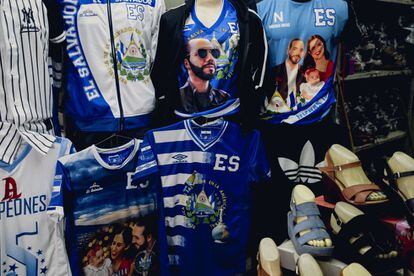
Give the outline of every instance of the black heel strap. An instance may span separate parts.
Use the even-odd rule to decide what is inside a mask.
[[[394,180],[398,180],[396,179],[412,176],[414,176],[414,171],[409,171],[405,172],[398,172],[393,174],[392,176]]]

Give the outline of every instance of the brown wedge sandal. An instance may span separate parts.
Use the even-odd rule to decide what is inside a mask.
[[[319,168],[322,173],[322,180],[326,187],[325,200],[332,203],[336,203],[338,201],[345,201],[351,204],[356,205],[374,205],[383,203],[388,202],[388,199],[378,200],[372,201],[366,200],[371,193],[381,191],[381,190],[376,184],[372,183],[363,183],[346,187],[346,185],[337,178],[335,174],[344,170],[361,166],[361,162],[359,160],[351,163],[335,166],[331,157],[327,151],[325,158],[328,166]]]

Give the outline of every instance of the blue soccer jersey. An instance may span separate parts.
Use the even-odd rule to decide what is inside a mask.
[[[195,8],[191,12],[190,16],[186,21],[183,31],[184,42],[189,55],[197,55],[192,59],[197,59],[200,57],[194,52],[199,49],[212,48],[217,50],[216,56],[212,57],[212,63],[215,69],[210,73],[214,76],[209,81],[210,93],[210,99],[204,101],[204,103],[197,103],[197,100],[203,102],[203,99],[194,99],[191,94],[195,93],[195,88],[193,84],[199,76],[189,74],[191,67],[188,62],[188,57],[183,62],[180,70],[178,74],[182,105],[175,113],[182,117],[196,116],[198,114],[204,114],[215,113],[233,104],[231,111],[238,106],[238,102],[234,99],[238,97],[237,84],[238,74],[235,69],[239,56],[239,41],[240,37],[236,10],[229,1],[223,1],[223,5],[221,13],[217,20],[211,27],[207,27],[198,19]],[[193,65],[201,67],[204,64],[197,64],[197,60],[193,60]]]
[[[156,214],[157,200],[156,187],[148,182],[135,185],[131,182],[137,164],[138,156],[139,140],[133,140],[129,143],[114,149],[100,149],[94,146],[59,160],[58,167],[54,183],[54,191],[48,211],[50,215],[67,219],[67,232],[68,250],[72,271],[76,275],[114,275],[118,276],[135,275],[141,273],[157,274],[159,270]],[[93,274],[98,271],[103,274]]]
[[[272,80],[276,85],[276,89],[269,94],[266,104],[266,118],[275,123],[303,124],[312,123],[320,120],[328,113],[331,106],[335,101],[333,85],[337,52],[337,46],[339,38],[348,18],[348,6],[345,0],[315,0],[304,2],[289,0],[263,0],[258,5],[258,11],[264,26],[269,46],[269,63],[272,74]]]
[[[138,180],[157,172],[161,180],[163,204],[163,213],[166,230],[168,247],[168,258],[172,274],[187,275],[234,275],[245,271],[246,250],[250,223],[251,184],[270,177],[270,172],[259,132],[255,131],[245,135],[238,125],[221,119],[202,126],[198,125],[191,119],[147,133],[141,148],[138,166],[134,178]]]

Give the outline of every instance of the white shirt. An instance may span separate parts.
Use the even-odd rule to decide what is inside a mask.
[[[0,275],[7,275],[14,272],[18,275],[39,275],[70,276],[71,272],[65,247],[64,234],[64,221],[51,217],[47,213],[47,208],[52,196],[52,191],[57,190],[53,186],[56,167],[58,158],[70,153],[72,146],[71,142],[64,138],[57,138],[47,155],[42,155],[27,145],[11,165],[0,161]]]
[[[42,154],[46,154],[52,146],[55,139],[51,121],[53,101],[51,83],[48,67],[49,41],[53,43],[64,42],[65,36],[61,22],[58,4],[53,0],[0,0],[0,160],[11,164],[20,144],[24,140]],[[49,27],[49,17],[52,21]]]

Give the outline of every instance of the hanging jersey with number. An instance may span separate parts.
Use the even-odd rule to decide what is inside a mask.
[[[189,119],[179,123],[163,128],[151,131],[147,134],[141,147],[139,161],[134,179],[145,179],[146,175],[158,172],[161,178],[164,217],[168,244],[168,258],[172,275],[233,275],[245,272],[245,262],[250,221],[251,184],[267,178],[270,174],[259,132],[255,131],[248,134],[242,133],[241,128],[236,124],[220,120],[201,126]]]
[[[18,154],[17,159],[10,164],[0,162],[0,271],[0,275],[47,275],[66,276],[71,274],[65,247],[63,222],[47,217],[47,207],[51,199],[53,187],[53,179],[58,158],[70,153],[73,149],[70,141],[63,138],[57,138],[47,155],[43,155],[32,148],[28,145],[24,145],[22,151]]]
[[[139,140],[132,141],[115,149],[102,149],[92,146],[75,154],[60,158],[54,184],[54,194],[48,212],[59,217],[67,217],[67,228],[68,252],[72,270],[75,275],[84,275],[89,270],[99,270],[110,263],[115,276],[125,276],[132,272],[148,273],[155,269],[154,264],[158,256],[158,249],[156,219],[157,198],[155,186],[145,182],[138,185],[132,185],[131,180],[137,164]],[[140,221],[152,238],[151,244],[148,238],[138,246],[133,239],[133,225]],[[105,261],[98,267],[90,261],[90,256],[96,246],[101,250]]]
[[[331,106],[335,101],[333,82],[339,37],[348,19],[348,6],[345,0],[313,0],[305,2],[296,2],[292,0],[262,0],[258,5],[258,11],[264,26],[269,46],[269,63],[272,74],[272,80],[277,88],[268,92],[265,118],[272,123],[307,124],[319,121],[329,112]],[[308,69],[316,69],[315,61],[323,56],[326,61],[325,71],[314,71],[313,76]],[[307,83],[316,89],[305,90],[306,86],[301,87],[301,83]],[[294,60],[295,66],[286,64],[290,57]],[[287,74],[295,67],[294,76]]]
[[[149,122],[149,114],[153,110],[155,102],[154,88],[149,75],[155,55],[158,36],[159,20],[165,9],[163,0],[80,0],[76,1],[68,0],[57,0],[61,3],[63,16],[67,33],[67,53],[70,60],[66,66],[68,75],[67,87],[68,95],[65,105],[65,110],[72,119],[77,127],[83,131],[103,131],[110,132],[119,130],[121,112],[125,120],[124,129],[130,129],[146,126]],[[110,27],[112,27],[119,82],[120,99],[118,99],[115,79],[111,40]]]
[[[184,106],[189,104],[182,102],[182,107],[176,110],[176,115],[186,118],[203,114],[212,114],[222,111],[225,113],[235,112],[238,106],[239,102],[236,98],[238,97],[237,84],[238,74],[236,70],[236,65],[239,58],[239,43],[240,35],[238,26],[238,22],[236,10],[229,1],[223,1],[223,5],[221,13],[218,19],[211,27],[206,27],[198,18],[194,7],[184,26],[183,33],[185,47],[187,47],[188,42],[194,39],[204,39],[209,41],[211,47],[219,50],[220,54],[218,58],[214,59],[216,69],[213,77],[210,81],[211,88],[221,91],[225,96],[225,100],[222,100],[219,107],[213,104],[205,110],[200,110],[197,112],[191,112]],[[183,62],[178,73],[179,85],[181,93],[193,93],[185,88],[191,86],[190,83],[188,71]],[[183,100],[183,96],[180,98]]]

